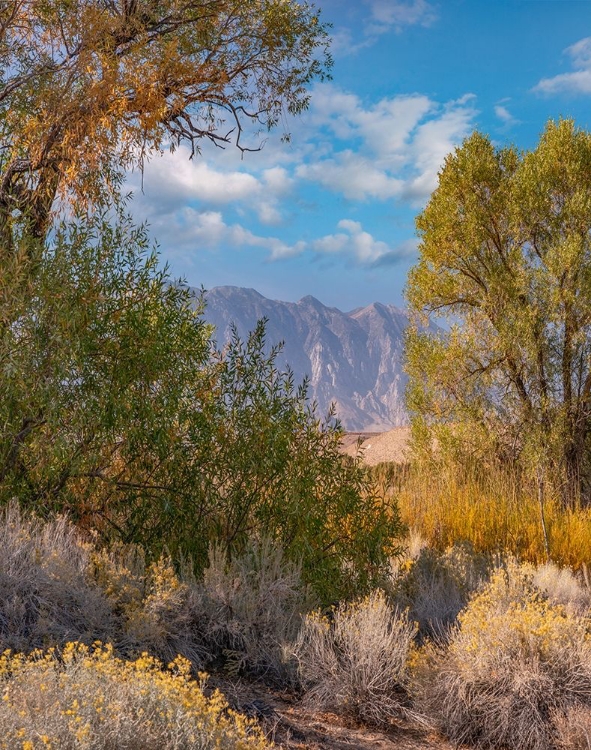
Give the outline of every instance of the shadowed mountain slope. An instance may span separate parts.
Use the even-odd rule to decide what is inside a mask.
[[[269,345],[284,341],[284,349],[279,359],[279,366],[290,365],[298,383],[307,374],[310,378],[310,396],[317,401],[321,415],[325,414],[333,401],[337,407],[337,414],[347,431],[382,431],[405,424],[407,420],[403,400],[406,377],[402,369],[403,336],[408,320],[406,313],[397,307],[376,303],[347,313],[324,305],[312,296],[307,296],[296,303],[269,300],[253,289],[226,286],[213,288],[206,295],[207,305],[204,317],[216,327],[215,337],[221,346],[229,339],[231,323],[235,323],[240,337],[244,339],[262,317],[268,318],[267,339]]]

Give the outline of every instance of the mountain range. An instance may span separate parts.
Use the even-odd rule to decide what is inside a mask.
[[[284,341],[284,348],[278,359],[278,367],[291,366],[297,384],[307,375],[310,379],[309,396],[317,401],[320,415],[326,414],[332,402],[336,403],[337,415],[346,430],[358,432],[388,430],[408,423],[404,404],[406,376],[403,370],[403,337],[409,319],[405,311],[394,306],[376,303],[347,312],[326,305],[309,295],[294,303],[270,300],[253,289],[223,286],[214,288],[206,293],[205,319],[216,327],[214,337],[221,346],[229,339],[232,322],[244,340],[262,317],[268,318],[267,339],[269,345]]]

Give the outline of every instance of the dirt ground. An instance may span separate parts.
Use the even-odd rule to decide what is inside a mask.
[[[291,693],[272,690],[262,685],[237,680],[221,682],[217,685],[225,695],[231,706],[240,712],[258,719],[263,725],[278,749],[285,750],[452,750],[452,745],[428,730],[407,722],[396,723],[385,731],[362,726],[337,715],[308,709]]]
[[[354,457],[359,449],[357,442],[361,438],[361,454],[365,463],[372,466],[383,462],[404,463],[410,434],[410,427],[400,427],[383,433],[347,433],[342,442],[342,452]]]

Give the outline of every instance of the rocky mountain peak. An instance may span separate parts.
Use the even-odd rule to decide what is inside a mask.
[[[294,303],[269,300],[255,290],[225,286],[207,291],[205,318],[215,326],[218,344],[223,345],[228,338],[231,324],[235,323],[241,337],[246,337],[261,317],[268,317],[267,340],[269,345],[284,340],[285,345],[278,364],[292,367],[297,382],[307,375],[310,379],[310,397],[316,400],[321,413],[326,413],[333,401],[345,429],[351,431],[382,431],[405,424],[407,420],[403,399],[406,377],[402,368],[403,335],[408,322],[405,312],[393,306],[376,302],[348,313],[324,305],[311,294]]]

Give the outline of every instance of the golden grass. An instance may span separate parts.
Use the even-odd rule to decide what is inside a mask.
[[[552,496],[545,497],[542,504],[535,488],[524,486],[509,475],[496,471],[480,477],[475,472],[462,477],[450,470],[420,472],[409,467],[382,465],[372,470],[383,492],[396,499],[401,519],[410,529],[419,533],[430,545],[442,551],[458,542],[469,541],[477,552],[508,554],[536,564],[550,559],[560,565],[585,570],[591,563],[591,507],[566,509]],[[542,509],[547,538],[547,546],[542,521]]]

